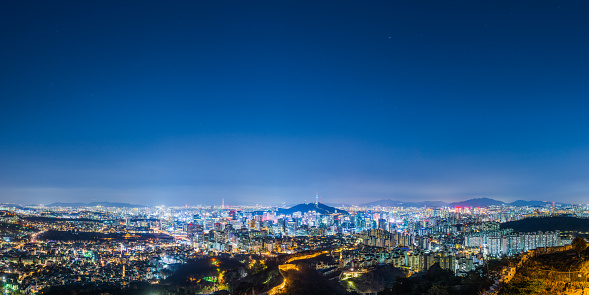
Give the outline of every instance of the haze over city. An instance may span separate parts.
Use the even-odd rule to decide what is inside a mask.
[[[0,294],[11,295],[366,295],[589,295],[589,83],[589,1],[445,0],[383,1],[229,0],[49,1],[0,0]]]
[[[512,1],[398,1],[376,2],[332,1],[197,1],[122,3],[118,1],[83,2],[75,1],[3,1],[0,5],[0,80],[0,200],[7,203],[35,204],[105,201],[150,205],[219,204],[223,197],[226,204],[293,204],[313,201],[317,190],[325,203],[356,204],[382,199],[459,201],[472,198],[487,197],[508,202],[520,199],[580,203],[586,203],[589,181],[587,80],[589,65],[589,22],[586,2]]]

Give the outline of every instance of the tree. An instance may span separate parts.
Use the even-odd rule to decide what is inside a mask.
[[[527,278],[520,275],[516,275],[507,285],[503,287],[502,292],[503,294],[512,295],[518,295],[537,294],[543,291],[545,291],[546,287],[546,283],[542,280],[534,279],[532,280]]]
[[[584,238],[579,237],[575,237],[572,242],[571,244],[572,248],[576,251],[579,257],[580,257],[581,252],[582,252],[587,248],[587,244]]]
[[[449,295],[448,288],[444,286],[440,285],[434,285],[427,291],[427,295]]]

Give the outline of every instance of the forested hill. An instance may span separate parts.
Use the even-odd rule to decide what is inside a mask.
[[[563,231],[589,231],[589,219],[585,218],[582,218],[559,216],[549,217],[528,218],[517,221],[513,221],[500,224],[501,229],[507,228],[511,228],[518,232],[554,231],[558,230]]]

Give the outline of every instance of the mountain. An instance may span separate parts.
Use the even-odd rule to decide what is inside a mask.
[[[524,207],[522,206],[539,207],[543,207],[547,205],[551,205],[551,203],[550,202],[542,201],[530,201],[518,200],[513,202],[508,204],[508,205],[513,206]]]
[[[80,203],[68,203],[56,202],[58,203],[53,203],[45,206],[50,207],[93,207],[97,206],[108,207],[129,208],[142,208],[147,207],[142,205],[137,205],[125,203],[109,202],[102,202]]]
[[[386,200],[382,200],[361,204],[358,206],[363,207],[370,207],[374,206],[389,207],[425,207],[423,206],[432,207],[441,207],[446,206],[449,204],[441,201],[435,201],[413,202],[407,202],[397,201],[388,199]]]
[[[505,204],[504,202],[488,198],[474,198],[476,199],[471,199],[464,201],[452,203],[449,204],[449,207],[483,207],[496,206],[500,206]]]
[[[334,213],[349,214],[348,212],[332,207],[331,207],[319,202],[317,206],[316,203],[302,203],[304,204],[299,204],[287,209],[278,209],[277,213],[282,214],[291,214],[295,212],[300,212],[304,213],[306,212],[315,211],[322,214],[332,214]]]
[[[480,207],[499,206],[503,205],[519,207],[527,206],[534,207],[543,207],[547,205],[551,205],[551,202],[543,201],[532,200],[528,201],[523,200],[519,200],[509,203],[507,203],[500,201],[488,198],[475,198],[477,199],[472,199],[465,201],[454,203],[449,204],[450,207]],[[563,204],[561,203],[555,203],[558,204]]]
[[[504,205],[522,207],[522,206],[539,207],[543,207],[547,205],[551,205],[551,203],[546,201],[540,201],[532,200],[530,201],[518,200],[511,203],[507,203],[489,198],[475,198],[469,200],[451,203],[439,201],[406,202],[391,200],[389,199],[376,201],[360,204],[359,207],[370,207],[374,206],[389,207],[457,207],[480,207],[499,206]],[[561,202],[556,204],[562,204]]]
[[[440,201],[433,201],[411,202],[405,202],[390,200],[383,200],[361,204],[360,206],[371,207],[371,206],[394,207],[460,207],[479,207],[500,206],[504,204],[503,202],[488,198],[476,198],[460,202],[448,203]]]

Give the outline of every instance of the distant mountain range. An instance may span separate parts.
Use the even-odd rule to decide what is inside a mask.
[[[322,214],[334,214],[332,213],[350,214],[346,211],[342,210],[326,205],[322,203],[302,203],[304,204],[299,204],[287,209],[278,209],[277,213],[282,214],[291,214],[295,212],[300,212],[304,213],[306,212],[315,211]]]
[[[392,200],[388,199],[389,200],[382,200],[361,204],[358,206],[365,207],[377,206],[388,207],[425,207],[423,206],[431,207],[435,207],[448,206],[448,203],[440,201],[435,201],[413,202],[405,202]]]
[[[449,203],[438,201],[410,202],[405,202],[390,200],[381,200],[362,204],[358,206],[365,207],[377,206],[388,207],[457,207],[485,207],[506,205],[507,206],[519,206],[542,207],[551,204],[550,202],[542,201],[528,201],[520,200],[508,203],[488,198],[475,198],[464,201],[451,203]]]
[[[80,203],[67,203],[57,202],[51,204],[45,205],[48,207],[93,207],[97,206],[108,207],[129,208],[143,208],[147,206],[126,203],[108,202],[102,202]]]
[[[508,204],[512,206],[523,206],[538,207],[542,207],[548,204],[552,205],[551,204],[551,202],[541,201],[529,201],[519,200]],[[556,202],[556,204],[561,204],[563,203]]]
[[[529,201],[519,200],[509,203],[507,203],[489,198],[475,198],[464,201],[451,203],[439,201],[405,202],[401,201],[386,199],[361,204],[357,206],[364,207],[380,206],[383,207],[479,207],[500,206],[502,205],[523,207],[521,206],[542,207],[547,205],[551,205],[551,202],[543,201]],[[304,212],[312,211],[323,212],[328,214],[333,213],[341,213],[348,214],[348,212],[334,208],[342,206],[349,207],[353,205],[343,204],[336,204],[332,203],[328,204],[319,203],[318,207],[313,203],[302,203],[304,204],[293,205],[291,208],[278,210],[279,213],[290,214],[297,211]],[[96,206],[126,208],[144,208],[148,206],[125,203],[113,202],[70,203],[64,202],[57,202],[46,205],[48,207],[92,207]],[[21,209],[27,208],[26,206],[5,203],[0,205],[3,207],[15,207]],[[564,204],[558,202],[555,204]]]
[[[447,206],[452,207],[483,207],[496,206],[500,206],[506,204],[504,202],[488,198],[474,198],[476,199],[471,199],[464,201],[451,203]]]

